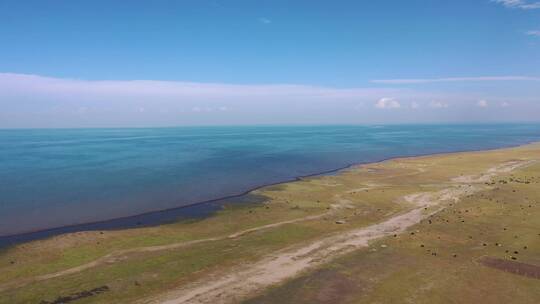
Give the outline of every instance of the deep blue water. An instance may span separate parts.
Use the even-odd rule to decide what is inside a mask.
[[[231,127],[196,127],[129,129],[76,129],[0,130],[0,235],[8,235],[69,225],[99,221],[177,207],[242,193],[252,188],[343,167],[355,163],[371,162],[399,156],[407,156],[456,151],[485,149],[516,145],[540,140],[540,125],[524,124],[500,125],[407,125],[373,126]]]

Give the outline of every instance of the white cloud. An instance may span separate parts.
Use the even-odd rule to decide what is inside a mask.
[[[357,111],[362,111],[364,110],[366,105],[365,104],[364,102],[361,102],[357,103],[357,104],[353,106],[353,109]]]
[[[350,123],[375,123],[394,122],[446,121],[485,120],[538,120],[540,105],[537,101],[540,87],[533,83],[529,84],[529,90],[506,92],[480,91],[476,92],[446,91],[436,91],[423,88],[389,88],[373,87],[339,88],[305,85],[283,84],[234,84],[144,80],[94,80],[66,79],[19,74],[0,73],[0,128],[27,127],[129,127],[216,124],[233,124]],[[435,119],[432,111],[411,110],[419,105],[418,109],[429,108],[431,101],[452,101],[449,111],[439,111]],[[470,111],[470,105],[481,99],[492,100],[491,108],[498,116],[492,116],[493,112],[479,111]],[[502,100],[512,104],[512,113],[507,113],[501,106]]]
[[[431,102],[430,102],[429,106],[432,108],[448,108],[449,106],[448,104],[443,102],[437,101],[433,101]]]
[[[216,112],[220,111],[223,112],[228,110],[228,107],[224,106],[212,107],[214,106],[196,106],[191,109],[192,112]]]
[[[504,102],[500,103],[500,106],[504,108],[507,107],[509,107],[511,105],[507,102]]]
[[[531,31],[527,31],[526,34],[530,36],[535,36],[540,37],[540,30],[529,30]]]
[[[272,23],[272,20],[269,19],[265,17],[262,17],[258,19],[260,23],[264,24],[268,24]]]
[[[480,100],[477,102],[477,106],[480,107],[484,108],[488,107],[488,102],[485,100]]]
[[[492,2],[498,3],[503,5],[506,7],[510,8],[531,9],[539,9],[540,7],[540,2],[529,1],[523,0],[492,0]]]
[[[229,99],[241,98],[251,100],[255,98],[322,99],[328,100],[347,99],[373,99],[385,94],[411,94],[411,91],[396,89],[374,88],[335,88],[305,85],[284,84],[254,85],[208,83],[144,80],[99,80],[95,81],[55,78],[32,75],[20,74],[0,73],[0,97],[6,97],[10,94],[29,95],[34,97],[43,96],[69,98],[75,97],[91,99],[116,98],[173,99],[179,102],[183,100],[224,98]]]
[[[371,80],[372,83],[391,84],[414,84],[425,83],[448,82],[461,82],[494,81],[540,81],[540,77],[518,76],[484,76],[482,77],[460,77],[440,78],[410,79],[389,79],[375,80]]]
[[[393,98],[381,98],[375,103],[375,107],[381,109],[393,109],[400,108],[401,106],[399,102]]]

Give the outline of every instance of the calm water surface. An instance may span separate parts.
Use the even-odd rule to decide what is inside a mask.
[[[288,180],[301,176],[343,167],[353,163],[371,162],[399,156],[407,156],[456,151],[484,149],[516,145],[540,140],[540,124],[515,124],[511,125],[402,125],[380,126],[224,127],[201,127],[126,129],[0,130],[0,236],[83,223],[99,221],[177,207],[237,194],[262,185]]]

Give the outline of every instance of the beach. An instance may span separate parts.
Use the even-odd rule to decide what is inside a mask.
[[[103,231],[81,231],[20,244],[4,249],[0,255],[0,303],[60,303],[59,300],[89,303],[363,303],[387,303],[402,299],[416,303],[450,302],[454,299],[467,303],[484,299],[486,303],[538,303],[540,296],[536,269],[540,264],[540,215],[540,144],[534,143],[518,147],[476,152],[450,153],[426,156],[394,159],[349,167],[335,174],[310,177],[258,189],[249,194],[266,199],[255,204],[224,204],[225,208],[210,216],[149,227]]]

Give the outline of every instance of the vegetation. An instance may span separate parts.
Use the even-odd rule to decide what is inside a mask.
[[[223,210],[205,219],[180,221],[176,223],[154,227],[113,231],[93,231],[69,234],[18,245],[0,251],[0,303],[53,303],[62,297],[73,297],[75,303],[131,303],[135,300],[160,294],[181,285],[261,259],[269,253],[297,244],[305,244],[329,235],[336,234],[382,221],[412,208],[411,204],[403,199],[406,195],[439,190],[452,183],[452,178],[482,173],[499,164],[519,160],[540,160],[540,145],[533,144],[517,148],[400,159],[354,167],[335,175],[315,177],[256,190],[254,194],[267,197],[264,203],[238,205],[233,202]],[[485,264],[482,256],[540,266],[540,161],[517,170],[499,175],[484,183],[481,191],[463,198],[403,233],[373,242],[369,247],[335,259],[321,267],[270,289],[264,295],[255,295],[246,303],[390,303],[395,302],[432,303],[437,302],[540,303],[539,279]]]

